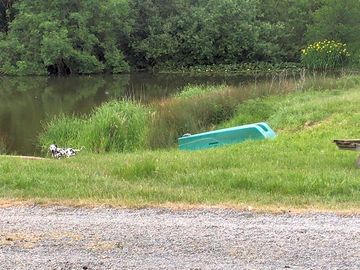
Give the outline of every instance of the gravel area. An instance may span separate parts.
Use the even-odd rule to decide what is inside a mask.
[[[341,215],[321,213],[293,214],[263,214],[221,209],[203,209],[178,211],[166,209],[143,209],[137,210],[104,208],[88,209],[81,208],[24,206],[0,208],[0,269],[185,269],[360,269],[360,215]]]

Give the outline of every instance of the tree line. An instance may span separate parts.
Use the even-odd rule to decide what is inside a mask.
[[[0,0],[0,73],[15,75],[40,74],[85,74],[106,72],[118,73],[141,69],[190,67],[195,66],[236,64],[258,62],[299,62],[300,52],[308,43],[324,39],[330,39],[347,43],[355,56],[360,44],[360,1],[355,0],[167,0],[33,0]]]

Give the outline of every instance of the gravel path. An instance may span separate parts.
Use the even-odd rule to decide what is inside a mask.
[[[343,216],[332,214],[286,214],[276,215],[226,210],[201,209],[197,210],[176,211],[163,209],[152,209],[130,210],[102,208],[92,209],[85,209],[62,207],[30,207],[19,207],[0,208],[0,269],[185,269],[360,269],[360,216]]]

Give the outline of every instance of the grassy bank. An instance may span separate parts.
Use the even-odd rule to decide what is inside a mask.
[[[304,76],[297,78],[281,77],[274,77],[270,80],[248,83],[234,87],[222,85],[218,86],[187,86],[179,93],[171,97],[145,105],[132,101],[112,101],[97,108],[88,116],[81,118],[62,116],[55,118],[46,125],[44,133],[40,137],[40,143],[46,151],[48,146],[55,142],[59,145],[78,147],[83,147],[88,150],[96,153],[130,151],[145,149],[157,149],[173,147],[177,144],[177,138],[186,133],[192,134],[213,129],[225,122],[230,120],[233,125],[245,124],[250,122],[266,120],[270,112],[279,107],[276,103],[281,103],[284,95],[288,93],[295,93],[313,90],[336,89],[348,89],[359,83],[360,79],[356,77],[331,78],[324,76],[309,76]],[[275,98],[264,100],[252,99],[256,97],[262,97],[275,94]],[[247,114],[254,116],[248,119]],[[250,102],[243,103],[250,98]],[[238,110],[240,116],[235,115]],[[279,122],[283,122],[280,117]]]
[[[182,152],[175,149],[126,153],[91,154],[84,151],[74,158],[62,160],[22,160],[6,157],[0,157],[0,198],[12,200],[16,199],[42,201],[71,201],[75,203],[107,203],[124,206],[140,206],[173,204],[190,205],[220,205],[251,206],[262,208],[273,206],[295,208],[360,209],[360,193],[359,170],[355,169],[356,153],[337,150],[332,140],[336,138],[358,138],[360,133],[360,90],[359,77],[345,80],[333,81],[328,86],[334,90],[297,92],[290,94],[252,99],[237,107],[232,118],[217,126],[231,126],[238,123],[265,120],[278,132],[278,137],[272,141],[249,142],[216,149],[192,152]]]

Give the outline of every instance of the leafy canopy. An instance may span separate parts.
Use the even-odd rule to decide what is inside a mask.
[[[101,1],[89,0],[56,0],[52,1],[40,0],[27,1],[19,0],[12,7],[17,11],[14,19],[9,25],[8,35],[2,35],[0,41],[0,66],[1,70],[8,74],[44,74],[53,73],[58,74],[81,73],[94,73],[106,71],[115,73],[127,71],[129,67],[124,58],[119,42],[129,36],[130,27],[126,24],[129,11],[127,0],[105,0]]]

